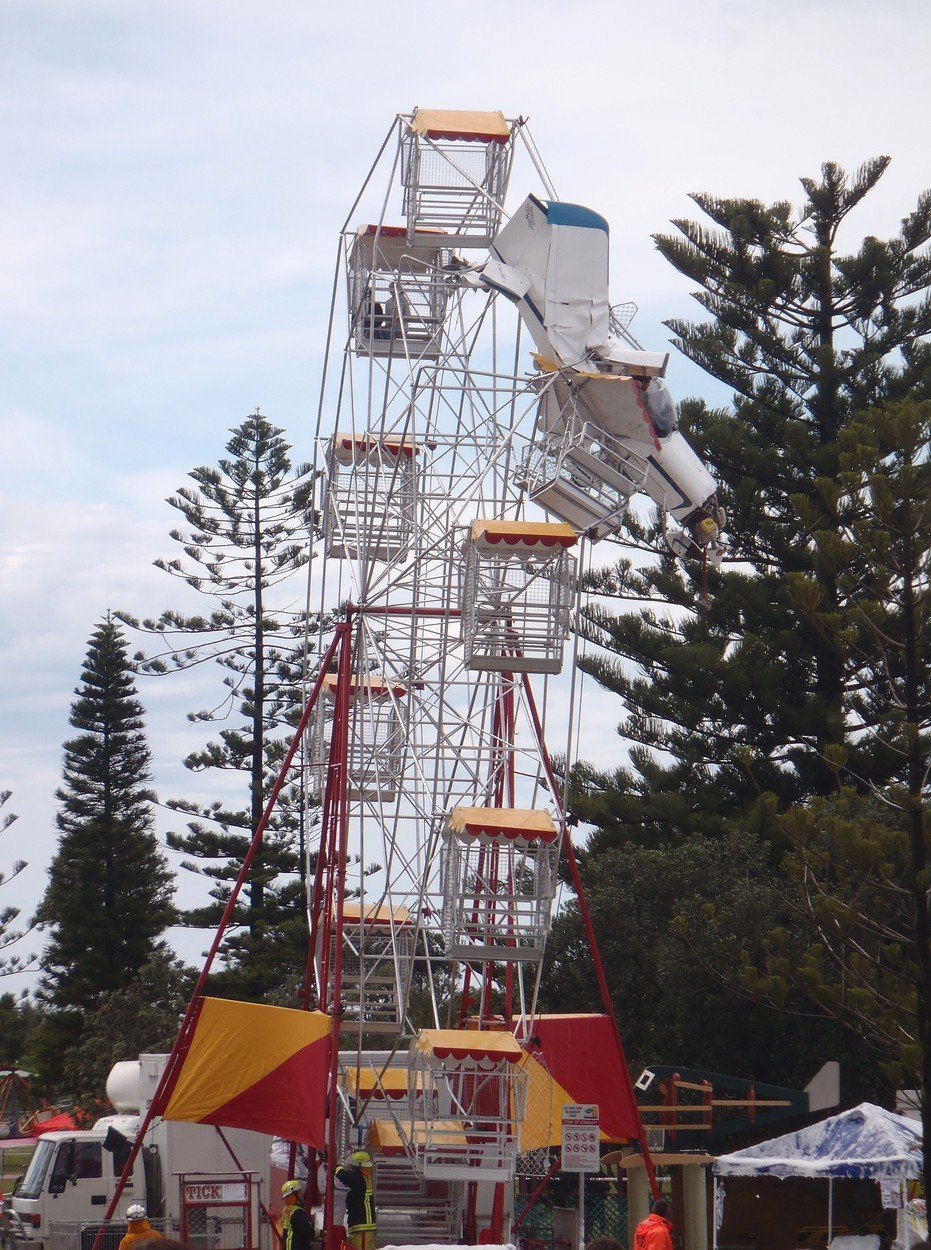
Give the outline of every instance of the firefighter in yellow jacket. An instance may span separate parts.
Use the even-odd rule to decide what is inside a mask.
[[[376,1217],[372,1184],[372,1159],[368,1153],[362,1150],[351,1153],[346,1165],[335,1168],[335,1178],[347,1189],[346,1204],[346,1232],[353,1250],[373,1250],[376,1227]]]
[[[304,1204],[304,1187],[300,1180],[291,1179],[283,1183],[281,1192],[284,1206],[281,1213],[282,1250],[309,1250],[315,1234],[315,1225],[313,1216],[307,1214]]]

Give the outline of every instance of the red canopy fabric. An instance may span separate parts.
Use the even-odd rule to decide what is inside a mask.
[[[60,1113],[48,1119],[34,1125],[31,1131],[31,1137],[37,1137],[44,1133],[58,1131],[76,1131],[78,1126],[69,1113]]]
[[[614,1141],[640,1137],[639,1118],[625,1069],[625,1061],[620,1051],[610,1018],[606,1015],[568,1015],[537,1016],[532,1031],[540,1045],[527,1045],[528,1053],[543,1063],[553,1079],[567,1091],[577,1104],[598,1104],[600,1130]]]

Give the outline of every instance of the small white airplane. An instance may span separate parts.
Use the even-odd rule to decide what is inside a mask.
[[[620,529],[628,501],[637,490],[647,493],[676,525],[665,532],[668,544],[679,557],[702,557],[717,565],[724,554],[719,534],[725,517],[717,502],[715,481],[677,428],[677,408],[663,379],[670,355],[633,349],[613,331],[608,291],[608,224],[599,214],[575,204],[542,201],[530,195],[495,238],[489,260],[471,277],[474,284],[498,290],[514,301],[536,344],[537,384],[540,395],[535,441],[521,483],[543,507],[596,539]]]

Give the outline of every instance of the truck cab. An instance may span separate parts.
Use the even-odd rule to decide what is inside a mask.
[[[12,1213],[13,1232],[17,1240],[47,1244],[51,1225],[74,1225],[103,1216],[114,1193],[125,1157],[104,1148],[106,1133],[96,1126],[92,1130],[56,1132],[40,1136],[24,1177],[13,1198]],[[138,1161],[133,1176],[126,1186],[126,1199],[145,1201],[143,1167]]]

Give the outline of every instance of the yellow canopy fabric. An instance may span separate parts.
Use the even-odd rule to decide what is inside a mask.
[[[556,840],[558,831],[549,812],[531,809],[458,807],[453,809],[448,820],[448,827],[451,832],[464,836],[500,838],[507,840],[521,839],[528,842],[538,841],[550,844]]]
[[[346,1074],[345,1084],[346,1092],[352,1097],[359,1096],[365,1098],[371,1095],[376,1100],[387,1097],[393,1100],[401,1100],[407,1096],[410,1086],[412,1076],[406,1068],[389,1068],[379,1075],[374,1067],[362,1067],[361,1069],[351,1068]],[[422,1092],[422,1076],[418,1074],[415,1085],[417,1091]]]
[[[448,1057],[459,1059],[503,1058],[510,1062],[517,1062],[523,1053],[515,1038],[510,1033],[472,1030],[421,1030],[412,1045],[412,1050],[429,1057],[441,1060]]]
[[[349,680],[349,693],[353,696],[362,693],[367,694],[374,698],[386,697],[392,693],[397,697],[406,696],[407,690],[404,685],[374,674],[364,674],[360,676],[351,676]],[[329,697],[334,698],[338,686],[339,676],[334,673],[326,673],[322,679],[321,687]]]
[[[310,1012],[205,997],[202,1002],[191,1040],[162,1118],[252,1129],[324,1148],[323,1114],[333,1020],[319,1011]]]
[[[397,1124],[392,1120],[374,1120],[369,1128],[369,1142],[374,1151],[384,1154],[407,1154],[406,1142],[422,1145],[425,1139],[426,1132],[425,1125],[421,1122],[400,1121],[400,1132]],[[466,1147],[468,1143],[463,1124],[457,1120],[432,1121],[431,1126],[434,1143],[438,1141],[445,1145]]]
[[[576,1099],[552,1077],[548,1071],[528,1053],[524,1051],[519,1064],[527,1074],[526,1100],[524,1117],[519,1126],[519,1149],[521,1153],[536,1149],[560,1147],[562,1140],[562,1113],[565,1105],[575,1105]],[[602,1131],[599,1136],[602,1143],[614,1140]]]
[[[433,139],[441,139],[506,143],[510,136],[508,124],[502,112],[495,111],[416,109],[410,126],[416,135]]]
[[[578,543],[578,535],[573,527],[563,522],[510,521],[491,519],[478,519],[473,522],[471,530],[471,542],[485,546],[540,548],[571,547]]]
[[[366,924],[408,924],[410,920],[410,914],[408,908],[401,906],[393,908],[385,904],[367,904],[364,909],[365,913],[364,919]],[[362,918],[362,906],[357,902],[346,902],[343,906],[342,914],[344,921],[351,923],[359,923]]]

